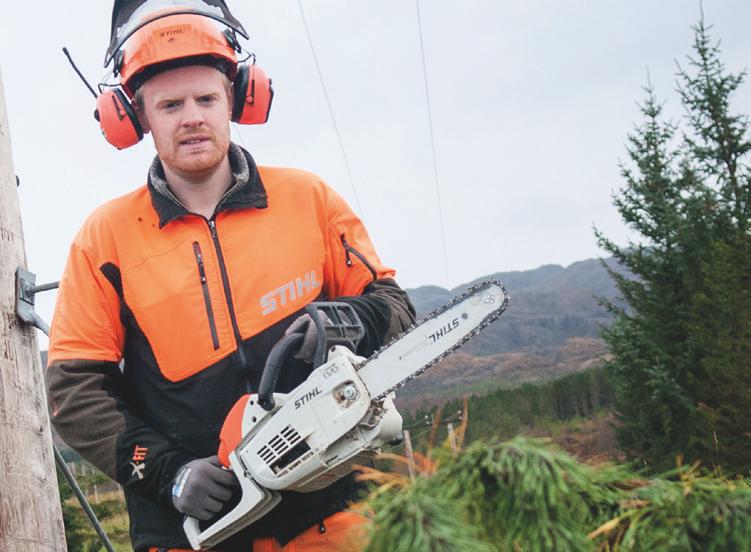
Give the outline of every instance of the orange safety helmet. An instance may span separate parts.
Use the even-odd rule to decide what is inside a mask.
[[[195,62],[200,60],[205,63],[216,62],[218,68],[227,74],[228,78],[233,79],[236,73],[237,61],[236,49],[230,41],[231,34],[222,32],[212,20],[204,16],[195,14],[173,14],[153,21],[140,28],[129,37],[122,52],[122,57],[117,67],[123,89],[131,98],[142,83],[157,72],[168,68]]]
[[[95,116],[107,141],[119,149],[130,147],[142,139],[143,133],[135,111],[129,100],[133,98],[137,90],[146,80],[162,71],[193,64],[208,64],[225,73],[232,82],[234,91],[231,120],[240,124],[264,124],[268,119],[273,97],[271,81],[262,69],[253,64],[238,64],[237,53],[241,50],[235,34],[235,26],[222,31],[210,17],[196,13],[151,13],[152,18],[127,35],[112,54],[108,53],[108,59],[114,61],[114,73],[120,75],[120,85],[123,89],[111,88],[98,96]]]

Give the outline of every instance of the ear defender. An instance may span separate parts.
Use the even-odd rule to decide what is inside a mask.
[[[94,116],[100,124],[101,131],[108,142],[120,150],[133,146],[143,138],[143,131],[135,112],[129,100],[121,89],[115,88],[101,93],[96,100],[96,109]]]
[[[273,98],[272,82],[263,70],[255,65],[241,64],[238,68],[233,84],[234,92],[232,115],[232,121],[242,124],[262,124],[267,123]]]

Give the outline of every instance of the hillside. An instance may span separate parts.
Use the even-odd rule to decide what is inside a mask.
[[[561,346],[571,337],[598,337],[600,325],[609,323],[610,318],[605,309],[597,303],[596,297],[616,298],[617,291],[609,276],[598,260],[591,259],[574,263],[567,267],[556,265],[546,265],[533,270],[495,273],[472,281],[451,290],[433,286],[426,286],[407,290],[420,318],[442,305],[472,284],[492,278],[503,282],[511,296],[510,307],[503,317],[480,335],[465,349],[468,353],[484,356],[503,352],[546,348],[552,346]]]
[[[526,383],[542,382],[598,366],[608,353],[604,343],[600,338],[573,337],[565,341],[563,345],[545,350],[518,351],[480,356],[463,351],[459,351],[448,357],[399,391],[397,403],[401,409],[411,412],[419,407],[436,406],[466,394],[483,395],[500,388],[510,388]]]
[[[407,290],[420,319],[474,283],[491,278],[497,279],[504,283],[511,297],[509,309],[503,316],[460,351],[450,356],[427,373],[414,380],[399,393],[400,406],[410,409],[424,401],[437,402],[469,392],[474,393],[487,392],[499,387],[508,387],[527,382],[542,381],[585,369],[601,362],[607,351],[604,343],[599,337],[600,328],[610,322],[609,312],[597,302],[597,296],[615,300],[618,292],[599,260],[590,259],[574,263],[568,266],[546,265],[533,270],[495,273],[450,290],[434,286],[425,286]]]

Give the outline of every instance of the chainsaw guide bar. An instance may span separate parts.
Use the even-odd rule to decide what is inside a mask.
[[[371,355],[358,371],[358,376],[362,379],[371,395],[372,400],[377,400],[400,388],[456,350],[501,316],[509,305],[509,296],[505,288],[499,281],[489,280],[474,285],[445,305],[431,313],[421,321],[407,329]],[[404,367],[416,364],[417,368],[404,375]]]

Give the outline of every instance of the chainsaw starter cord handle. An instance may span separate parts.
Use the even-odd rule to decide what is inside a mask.
[[[268,411],[272,410],[275,405],[273,395],[281,368],[287,360],[290,355],[299,349],[303,341],[305,335],[302,333],[292,333],[285,336],[276,343],[268,355],[260,382],[258,394],[258,401],[260,406]]]

